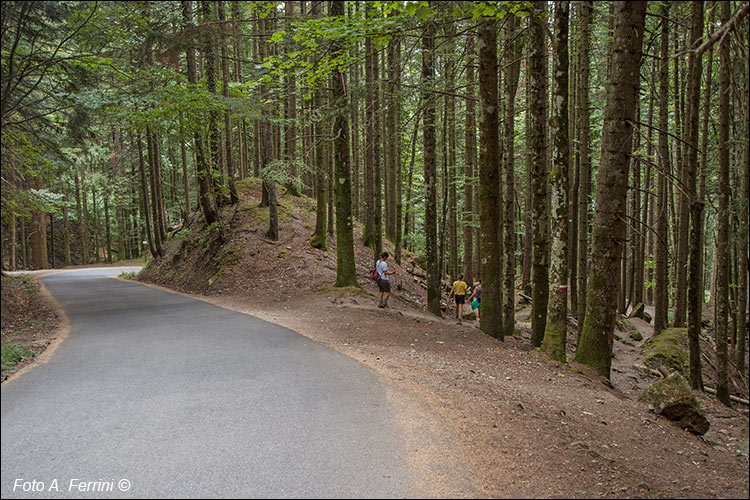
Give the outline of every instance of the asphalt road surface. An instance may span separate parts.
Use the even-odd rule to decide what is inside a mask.
[[[108,277],[122,270],[109,268],[68,272],[44,277],[43,283],[62,306],[70,321],[71,332],[48,362],[2,385],[1,426],[1,493],[3,498],[222,497],[315,497],[319,498],[400,497],[408,496],[408,480],[402,441],[386,403],[383,384],[369,368],[280,326],[179,295]]]

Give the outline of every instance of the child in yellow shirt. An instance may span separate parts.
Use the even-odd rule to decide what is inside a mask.
[[[463,307],[465,300],[466,293],[468,286],[463,280],[463,274],[459,274],[458,280],[454,282],[450,293],[448,299],[450,300],[451,296],[455,296],[456,310],[456,316],[458,324],[462,324],[462,317]]]

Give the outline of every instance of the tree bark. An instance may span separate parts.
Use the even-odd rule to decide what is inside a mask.
[[[719,189],[717,254],[718,258],[717,273],[717,306],[716,329],[717,381],[717,399],[727,406],[731,406],[728,382],[728,347],[729,283],[729,202],[730,191],[729,178],[729,120],[730,62],[729,44],[725,43],[720,45],[719,134],[719,175],[718,179]],[[729,11],[730,7],[728,2],[720,2],[720,13],[722,24],[729,22]]]
[[[88,229],[86,226],[86,220],[83,211],[83,206],[81,198],[81,183],[78,176],[78,172],[76,171],[73,178],[75,183],[76,207],[76,217],[78,221],[78,227],[79,237],[81,241],[81,264],[89,264]]]
[[[143,160],[142,142],[139,134],[135,145],[138,151],[140,180],[140,184],[141,212],[145,222],[147,242],[151,254],[154,259],[158,258],[159,254],[153,240],[151,228],[151,217],[149,207],[149,201],[148,184],[146,178],[144,158]]]
[[[704,298],[703,267],[703,201],[697,189],[698,149],[700,90],[702,69],[701,56],[688,54],[686,137],[687,138],[686,155],[687,187],[690,198],[690,210],[691,226],[688,277],[688,328],[689,362],[690,366],[689,381],[693,389],[703,389],[700,338]],[[691,1],[690,47],[700,42],[703,32],[704,17],[703,10],[703,1]]]
[[[211,174],[207,164],[200,135],[196,132],[193,138],[193,145],[196,152],[196,175],[198,182],[198,201],[203,213],[207,225],[210,225],[218,221],[218,212],[215,200],[211,191],[211,185],[209,181]],[[197,73],[196,66],[195,47],[191,44],[186,48],[187,70],[188,82],[192,85],[197,85]],[[183,16],[187,27],[192,27],[193,22],[192,7],[192,2],[188,0],[183,0],[182,4],[183,8]]]
[[[587,296],[586,315],[575,360],[592,367],[601,375],[608,378],[610,374],[612,345],[616,314],[616,296],[619,280],[618,269],[625,226],[624,220],[626,196],[628,187],[628,161],[632,147],[633,124],[639,82],[646,2],[617,2],[615,9],[614,53],[610,82],[608,86],[603,125],[601,159],[597,188],[597,199],[592,238],[592,262]]]
[[[662,28],[660,44],[659,83],[659,127],[658,150],[659,166],[657,192],[655,257],[655,280],[654,297],[655,303],[654,326],[654,335],[658,335],[666,326],[668,321],[669,285],[668,260],[668,244],[669,240],[668,227],[668,194],[667,177],[670,171],[670,164],[668,134],[668,120],[669,112],[668,105],[669,83],[668,69],[669,43],[669,22],[662,22]],[[661,13],[664,20],[668,19],[670,8],[670,2],[661,2]]]
[[[467,55],[466,72],[465,130],[464,151],[464,206],[463,223],[464,255],[464,275],[466,283],[472,285],[474,281],[473,227],[474,223],[473,214],[473,194],[476,159],[476,129],[474,100],[475,96],[475,37],[474,33],[468,33],[466,37],[466,46],[465,51]]]
[[[344,69],[340,69],[333,74],[332,88],[334,105],[338,108],[336,114],[334,124],[334,151],[335,171],[334,180],[336,195],[336,227],[337,249],[337,268],[336,287],[357,286],[354,250],[352,216],[350,159],[349,154],[349,134],[347,118],[348,110],[348,99],[346,89],[346,74]],[[344,18],[344,1],[332,1],[330,9],[330,16]],[[343,55],[344,50],[342,40],[334,40],[331,47],[333,58]]]
[[[427,299],[428,311],[437,316],[442,316],[440,302],[441,298],[439,261],[437,253],[437,199],[436,194],[437,186],[435,144],[435,97],[434,42],[436,30],[434,21],[429,20],[424,23],[424,29],[422,39],[422,72],[421,76],[422,92],[422,101],[424,105],[424,127],[423,131],[424,157],[425,207],[425,231],[427,274]]]
[[[530,136],[531,163],[532,227],[532,298],[531,311],[532,333],[532,346],[537,347],[542,345],[545,332],[549,291],[549,233],[548,188],[547,141],[546,132],[548,91],[547,86],[548,73],[546,36],[544,24],[547,18],[546,2],[535,1],[531,16],[532,20],[529,32],[531,53],[529,61],[529,109],[531,113],[531,123],[527,132]]]
[[[479,163],[481,183],[479,187],[480,203],[480,229],[482,293],[482,311],[480,325],[483,332],[493,337],[503,340],[502,318],[501,253],[499,231],[502,218],[502,209],[500,193],[500,165],[501,151],[499,137],[497,31],[497,21],[484,19],[479,22],[478,48],[480,113],[480,140]]]
[[[581,17],[580,26],[581,36],[578,98],[580,99],[580,106],[577,117],[580,137],[579,145],[580,151],[579,193],[578,198],[578,236],[577,291],[578,333],[579,339],[585,319],[588,271],[588,253],[589,214],[591,183],[590,137],[590,119],[589,86],[590,62],[589,56],[590,42],[590,28],[592,16],[592,2],[585,1],[580,4]]]
[[[227,182],[229,189],[229,196],[231,204],[236,204],[239,200],[237,189],[235,183],[235,176],[234,159],[232,149],[232,129],[229,108],[224,113],[224,127],[225,145],[224,154],[227,170]],[[222,94],[225,99],[229,99],[229,85],[230,77],[229,68],[227,26],[225,8],[225,1],[219,0],[217,4],[221,38],[220,42],[221,46],[222,76]],[[293,99],[293,96],[288,96],[288,99]]]
[[[552,166],[549,177],[551,193],[551,230],[552,246],[550,262],[549,279],[551,292],[542,348],[550,358],[566,363],[567,311],[567,286],[568,274],[567,263],[568,217],[569,135],[568,124],[568,40],[569,2],[559,1],[554,4],[553,43],[553,73],[551,94],[550,133],[552,140]]]

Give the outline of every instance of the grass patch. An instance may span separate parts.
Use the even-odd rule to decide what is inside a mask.
[[[35,355],[29,348],[29,346],[7,344],[3,342],[1,348],[1,371],[4,372],[25,359],[32,357]]]
[[[119,274],[119,277],[132,280],[136,278],[138,274],[137,272],[123,272]]]

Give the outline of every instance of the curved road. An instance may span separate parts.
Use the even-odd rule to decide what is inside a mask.
[[[389,413],[381,382],[369,368],[280,326],[179,295],[109,278],[123,270],[109,268],[60,273],[43,278],[44,284],[62,306],[70,320],[71,332],[49,361],[2,386],[1,493],[3,498],[186,497],[405,497],[409,491],[401,439]],[[23,492],[23,488],[40,488],[44,491]],[[80,491],[87,486],[100,491]]]

